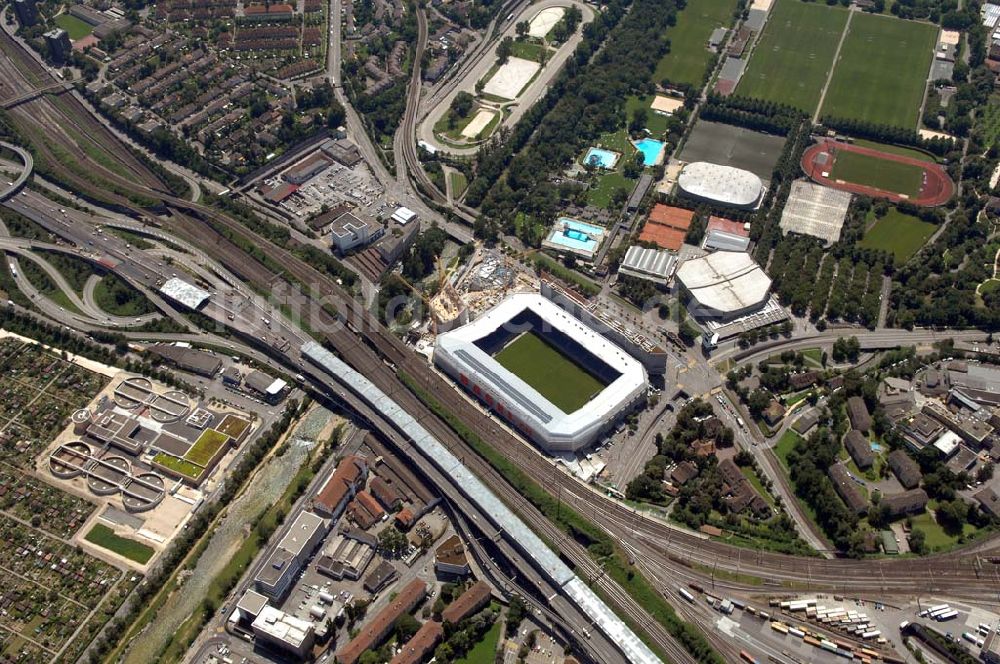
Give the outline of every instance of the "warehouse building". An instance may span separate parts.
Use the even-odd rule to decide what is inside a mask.
[[[678,178],[678,186],[681,194],[693,199],[723,206],[744,209],[755,209],[759,204],[764,194],[764,185],[760,178],[749,171],[733,167],[704,162],[694,162],[685,166]]]
[[[211,378],[218,372],[221,367],[222,361],[216,356],[207,352],[196,350],[189,347],[161,343],[148,346],[147,350],[182,370]]]
[[[745,316],[762,308],[767,302],[772,281],[748,254],[739,252],[717,252],[703,257],[687,261],[681,264],[676,273],[679,284],[691,294],[692,298],[689,308],[696,317],[725,321]]]
[[[249,390],[255,393],[269,403],[277,403],[284,395],[288,388],[288,384],[285,380],[278,378],[274,378],[263,372],[255,370],[247,374],[244,380],[244,386]]]
[[[349,455],[342,459],[327,481],[317,493],[312,502],[313,509],[319,514],[334,521],[339,518],[347,504],[354,496],[360,488],[363,488],[368,475],[368,465],[363,457],[356,455]]]

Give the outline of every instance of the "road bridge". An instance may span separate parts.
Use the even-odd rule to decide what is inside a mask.
[[[0,107],[6,109],[10,109],[16,106],[34,99],[42,95],[50,93],[60,94],[72,89],[72,84],[65,82],[59,82],[34,89],[10,99],[0,102]]]
[[[0,147],[10,151],[18,155],[24,165],[21,173],[15,181],[5,185],[0,190],[0,202],[5,201],[20,192],[20,191],[31,175],[33,171],[33,159],[30,153],[22,147],[12,144],[6,142],[0,141]]]

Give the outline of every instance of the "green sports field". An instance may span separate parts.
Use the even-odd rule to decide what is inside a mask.
[[[847,10],[816,3],[806,3],[799,0],[778,0],[765,27],[764,32],[754,50],[747,68],[736,90],[736,94],[788,104],[811,114],[816,108],[848,16]]]
[[[93,26],[74,16],[67,13],[63,13],[54,18],[54,22],[61,28],[67,31],[70,40],[75,41],[91,34],[93,30]]]
[[[848,118],[915,129],[938,34],[938,26],[885,16],[856,12],[852,20],[823,103],[821,116]]]
[[[920,249],[937,228],[935,224],[925,222],[916,217],[901,213],[895,208],[891,208],[885,216],[875,222],[873,226],[866,231],[860,243],[860,247],[888,251],[893,253],[896,265],[902,265]]]
[[[602,383],[557,350],[536,333],[528,331],[510,343],[493,357],[497,362],[523,380],[564,413],[571,413],[579,409],[604,387]]]
[[[841,150],[836,152],[836,157],[831,174],[832,178],[852,183],[869,186],[888,191],[906,195],[913,198],[919,194],[922,183],[923,170],[920,166],[883,159],[855,152]]]
[[[141,564],[147,563],[155,552],[153,548],[135,540],[120,536],[110,528],[98,522],[85,536],[86,540],[96,545],[109,550]]]
[[[737,4],[732,0],[698,0],[694,2],[688,2],[687,6],[677,14],[676,25],[668,30],[668,36],[671,43],[670,52],[660,60],[654,74],[654,82],[659,83],[666,79],[672,83],[697,85],[701,83],[712,54],[707,48],[707,44],[713,30],[718,27],[729,27],[733,20],[732,14]]]

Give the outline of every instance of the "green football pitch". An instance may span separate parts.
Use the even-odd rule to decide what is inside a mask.
[[[836,152],[836,157],[831,174],[832,178],[852,183],[869,186],[915,198],[920,193],[923,177],[923,170],[920,166],[899,162],[886,160],[856,152],[841,150]]]
[[[876,221],[865,233],[860,243],[861,247],[888,251],[893,253],[896,265],[902,265],[922,247],[937,228],[935,224],[926,222],[916,217],[899,212],[896,208],[890,208],[886,215]]]
[[[847,10],[814,3],[806,3],[799,0],[778,0],[765,27],[763,34],[753,53],[747,68],[736,90],[735,94],[788,104],[811,114],[816,108],[848,16]]]
[[[678,12],[676,25],[669,30],[668,34],[671,44],[670,52],[660,60],[654,74],[654,81],[659,84],[665,79],[675,84],[683,84],[700,85],[712,54],[706,47],[712,32],[715,28],[731,26],[733,19],[733,12],[737,4],[732,0],[699,0],[692,2],[688,2],[684,9]]]
[[[523,380],[559,409],[568,414],[577,410],[603,389],[604,384],[561,353],[534,332],[526,332],[510,343],[493,357],[497,362]]]
[[[938,26],[884,16],[856,12],[850,23],[833,76],[824,99],[820,115],[861,120],[879,124],[916,128],[938,32]]]

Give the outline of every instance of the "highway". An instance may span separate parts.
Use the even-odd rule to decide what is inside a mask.
[[[365,375],[465,459],[473,471],[499,489],[513,491],[481,458],[409,392],[399,379],[398,371],[409,374],[477,435],[489,441],[515,465],[554,496],[571,497],[575,509],[617,537],[647,562],[675,582],[689,579],[703,581],[713,575],[710,570],[758,577],[761,585],[717,581],[717,585],[749,595],[808,589],[871,597],[886,594],[905,595],[936,593],[978,602],[994,602],[999,584],[994,569],[970,551],[960,550],[944,556],[890,560],[824,560],[745,550],[678,531],[644,516],[561,473],[553,472],[551,462],[520,440],[497,427],[461,393],[430,370],[424,361],[366,312],[360,312],[351,297],[329,277],[223,215],[165,193],[140,163],[131,161],[105,133],[108,153],[122,160],[123,167],[135,171],[135,177],[124,177],[81,155],[81,162],[122,191],[155,199],[172,212],[170,233],[189,240],[243,281],[263,290],[295,289],[289,278],[325,294],[344,316],[350,316],[358,333],[345,329],[306,294],[300,294],[329,345],[352,366]],[[58,116],[69,122],[88,123],[63,95],[58,101],[42,97],[19,106],[11,112],[23,128],[46,127]],[[915,344],[947,336],[974,338],[972,333],[885,330],[872,343]],[[511,496],[516,510],[540,535],[554,528],[519,496]],[[256,245],[270,261],[284,268],[279,276],[216,230]],[[96,185],[55,160],[63,177],[82,192],[94,191]],[[102,190],[102,194],[136,215],[145,214],[127,195]],[[975,546],[974,553],[988,553],[997,549],[996,539]],[[562,553],[575,556],[574,542],[558,541]],[[584,553],[581,564],[594,563]],[[812,339],[788,342],[816,344]]]
[[[33,172],[34,165],[32,156],[28,151],[16,145],[2,141],[0,141],[0,148],[8,150],[18,155],[22,162],[22,169],[20,174],[17,179],[10,183],[4,182],[0,182],[0,202],[5,201],[19,192]]]

